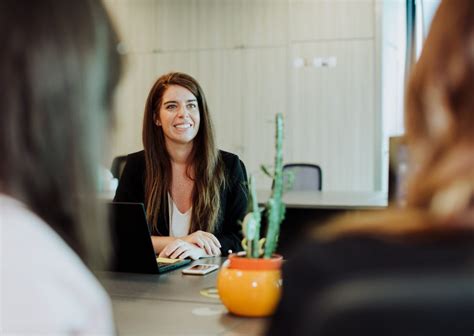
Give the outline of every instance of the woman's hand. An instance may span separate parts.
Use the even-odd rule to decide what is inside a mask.
[[[187,242],[181,239],[176,239],[164,248],[159,255],[159,257],[164,257],[168,258],[175,259],[179,258],[180,259],[190,258],[196,260],[204,256],[208,256],[203,248],[201,248],[196,245],[192,243]]]
[[[206,254],[210,256],[220,256],[221,254],[220,249],[221,245],[218,239],[212,234],[204,231],[199,230],[193,233],[181,238],[183,240],[189,243],[192,243],[205,250]]]

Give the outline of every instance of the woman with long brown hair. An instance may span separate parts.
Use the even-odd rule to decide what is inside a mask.
[[[153,245],[156,253],[162,256],[173,258],[188,258],[196,259],[206,256],[216,256],[240,250],[241,232],[239,221],[243,218],[247,205],[246,173],[244,164],[235,154],[217,150],[214,140],[214,134],[210,115],[204,93],[199,84],[194,78],[186,74],[174,72],[161,76],[152,87],[146,103],[143,124],[143,140],[144,150],[129,155],[115,196],[114,201],[140,202],[145,204],[148,222],[151,228]]]
[[[400,209],[389,209],[377,214],[347,215],[317,229],[313,240],[301,246],[284,266],[284,285],[283,296],[269,330],[269,335],[286,335],[291,331],[296,334],[305,334],[299,328],[306,323],[309,315],[309,300],[315,303],[322,291],[338,281],[345,281],[358,277],[370,277],[387,272],[407,272],[470,270],[474,253],[474,0],[444,0],[436,13],[420,59],[411,75],[406,96],[406,141],[408,145],[410,158],[410,175],[407,186],[406,208]]]

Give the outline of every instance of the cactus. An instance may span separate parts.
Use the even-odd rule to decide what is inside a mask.
[[[249,182],[250,196],[249,201],[248,212],[244,219],[243,224],[243,229],[245,238],[242,245],[246,252],[247,257],[255,258],[259,258],[260,254],[261,246],[260,246],[263,242],[260,241],[260,233],[261,217],[257,199],[255,179],[253,175],[250,175]]]
[[[276,114],[276,122],[275,161],[274,172],[270,173],[266,167],[262,167],[263,172],[268,175],[273,179],[271,196],[267,202],[266,207],[266,213],[268,225],[266,238],[260,239],[261,210],[258,205],[256,190],[256,185],[254,176],[250,175],[249,184],[250,193],[248,210],[249,212],[245,217],[243,224],[244,238],[242,245],[246,252],[246,256],[252,258],[258,258],[262,256],[266,258],[270,258],[276,250],[280,225],[284,218],[285,212],[285,207],[282,201],[282,195],[285,187],[283,184],[283,156],[282,152],[283,134],[283,119],[282,114]],[[265,244],[263,251],[262,244]]]
[[[270,258],[276,249],[279,233],[280,225],[284,217],[285,211],[285,207],[282,202],[283,186],[283,155],[282,151],[283,135],[283,119],[282,114],[276,114],[276,128],[275,145],[276,149],[275,156],[275,164],[273,179],[272,193],[270,198],[267,202],[267,214],[268,226],[265,245],[264,258]]]

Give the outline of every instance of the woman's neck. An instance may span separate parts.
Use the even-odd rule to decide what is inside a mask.
[[[190,157],[193,146],[192,143],[186,144],[167,143],[167,150],[169,154],[171,160],[173,164],[180,165],[188,165],[190,162]]]

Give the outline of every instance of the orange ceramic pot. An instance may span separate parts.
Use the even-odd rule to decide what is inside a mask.
[[[274,311],[280,298],[282,285],[281,276],[281,271],[282,257],[277,255],[270,259],[257,259],[241,257],[234,255],[230,255],[228,260],[222,266],[217,278],[217,287],[221,301],[231,313],[242,316],[255,317],[270,316]]]

